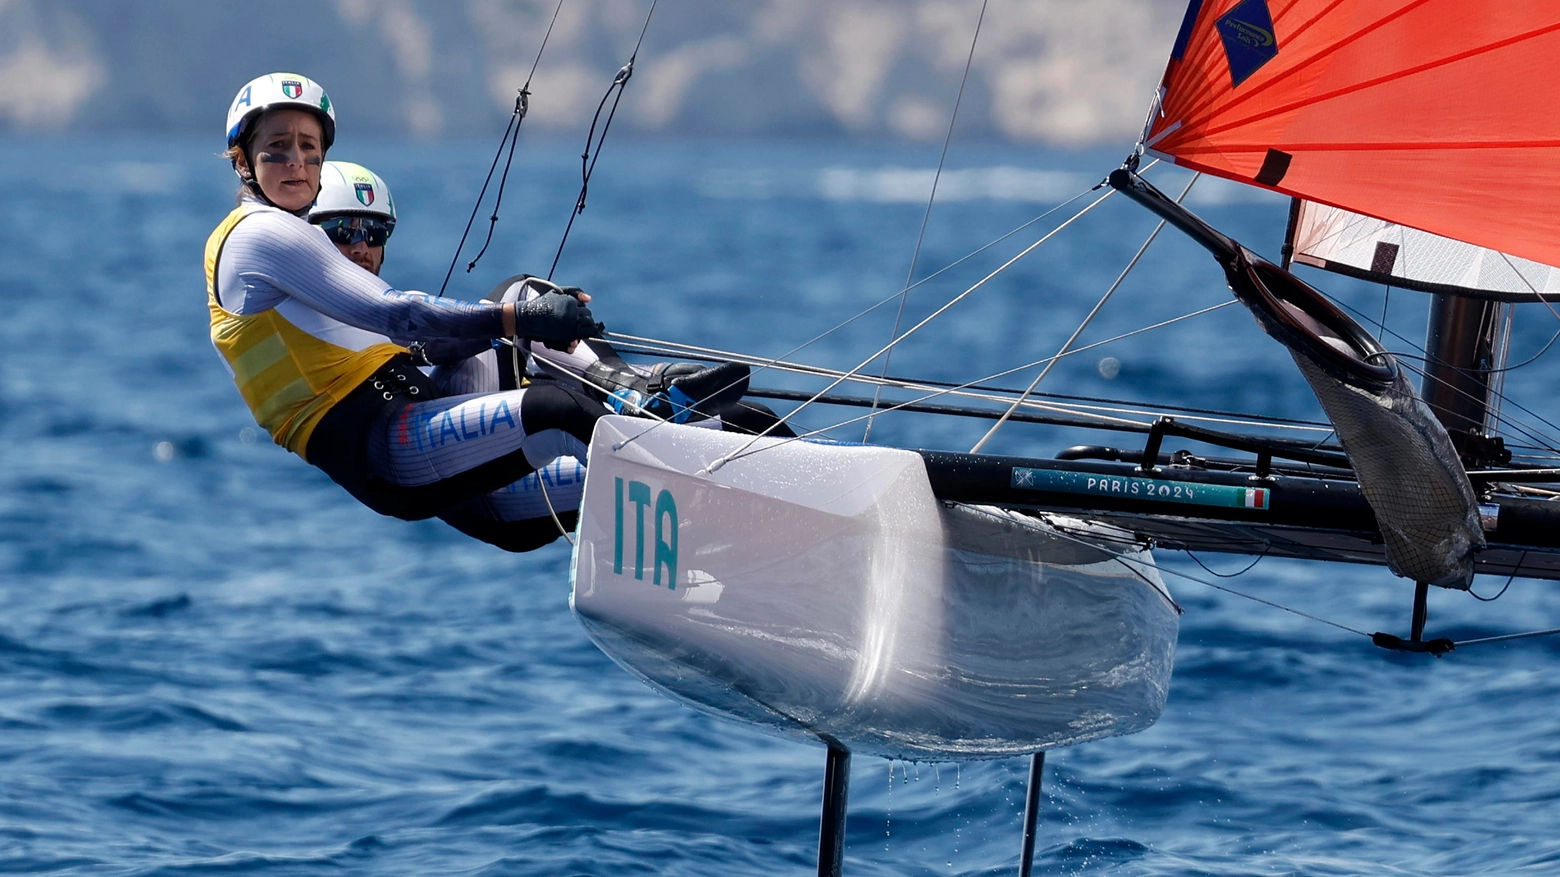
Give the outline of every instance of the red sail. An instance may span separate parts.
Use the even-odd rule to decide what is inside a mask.
[[[1553,86],[1560,81],[1560,0],[1192,0],[1163,82],[1162,111],[1150,128],[1146,145],[1182,166],[1295,195],[1551,265],[1560,265],[1560,115],[1552,101]]]

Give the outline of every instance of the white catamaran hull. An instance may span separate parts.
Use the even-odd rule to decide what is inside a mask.
[[[710,430],[608,416],[594,435],[574,559],[573,609],[602,651],[654,687],[708,712],[752,722],[780,734],[826,739],[861,753],[907,758],[975,758],[1008,756],[1145,729],[1158,718],[1167,696],[1179,615],[1146,549],[1121,530],[1070,518],[1040,519],[992,508],[945,504],[934,499],[920,455],[903,450],[765,439],[712,474],[710,463],[745,446],[748,438]]]

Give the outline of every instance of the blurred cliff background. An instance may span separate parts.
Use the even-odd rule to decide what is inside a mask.
[[[554,8],[553,0],[276,0],[263,4],[185,0],[0,0],[0,136],[52,133],[215,133],[222,107],[247,79],[278,68],[306,74],[324,83],[352,133],[433,140],[489,133],[503,126]],[[615,126],[641,135],[680,138],[820,138],[939,140],[945,129],[981,0],[663,0],[652,21],[630,91]],[[991,0],[960,118],[960,137],[1073,146],[1135,137],[1184,9],[1184,0]],[[587,123],[606,85],[634,46],[649,0],[566,0],[535,79],[528,130],[564,133]]]

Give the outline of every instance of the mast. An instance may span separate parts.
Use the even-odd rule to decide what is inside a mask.
[[[1501,440],[1493,435],[1498,406],[1490,404],[1499,392],[1499,379],[1506,352],[1505,338],[1511,306],[1505,303],[1443,293],[1434,294],[1428,322],[1425,348],[1427,360],[1420,393],[1445,428],[1466,465],[1502,464],[1509,459]]]

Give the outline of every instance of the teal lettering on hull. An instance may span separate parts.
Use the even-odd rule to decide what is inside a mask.
[[[662,573],[665,568],[665,586],[674,591],[678,566],[679,518],[674,498],[668,490],[662,489],[655,495],[653,513],[652,580],[655,585],[663,584]],[[634,579],[643,580],[646,542],[645,509],[652,504],[651,489],[648,484],[631,480],[626,483],[627,501],[634,505]],[[622,478],[614,478],[614,528],[613,573],[623,575],[626,534],[625,483]]]
[[[621,575],[623,571],[624,512],[624,483],[622,478],[615,478],[614,538],[613,567],[614,574]]]
[[[635,527],[636,531],[635,550],[635,563],[634,578],[642,580],[644,576],[644,539],[645,509],[651,502],[649,485],[636,481],[630,481],[628,485],[628,499],[635,507]]]
[[[670,492],[663,489],[658,493],[655,509],[654,583],[658,585],[662,583],[661,570],[664,565],[667,575],[666,583],[669,589],[675,590],[678,542],[678,516],[674,500]],[[663,521],[668,521],[669,525],[663,532]]]
[[[1179,482],[1140,477],[1014,467],[1011,476],[1011,487],[1021,489],[1141,499],[1215,507],[1268,510],[1272,492],[1267,488]]]

